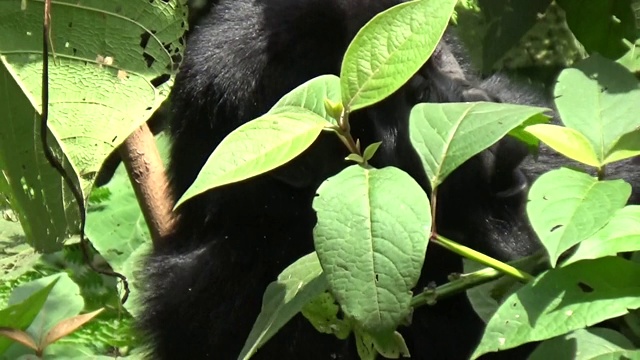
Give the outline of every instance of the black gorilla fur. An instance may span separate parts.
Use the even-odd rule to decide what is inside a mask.
[[[179,208],[180,220],[173,236],[157,246],[146,265],[147,288],[141,326],[152,346],[151,359],[236,359],[259,311],[264,290],[287,265],[313,250],[312,232],[316,219],[310,204],[320,183],[347,165],[342,159],[347,154],[334,135],[325,134],[301,156],[285,166],[262,176],[214,190],[191,200]],[[191,32],[186,55],[171,96],[173,110],[171,126],[173,141],[169,171],[175,195],[183,194],[215,147],[236,127],[265,113],[282,95],[317,75],[338,73],[343,52],[358,29],[377,13],[402,1],[398,0],[221,0]],[[438,229],[445,235],[504,261],[532,253],[538,246],[523,215],[528,181],[518,167],[527,154],[525,147],[514,141],[506,139],[466,163],[446,180],[439,193]],[[468,101],[485,100],[542,105],[538,95],[498,75],[482,82],[463,72],[455,61],[459,47],[447,36],[417,76],[389,98],[371,108],[354,113],[351,120],[353,134],[365,145],[382,140],[383,144],[371,163],[376,167],[395,166],[409,172],[426,190],[430,190],[421,164],[408,139],[408,113],[415,103],[425,101]],[[415,311],[411,327],[401,329],[414,359],[467,359],[484,328],[463,294]],[[332,336],[319,334],[299,314],[258,352],[255,359],[357,359],[353,341],[340,341]],[[461,271],[461,259],[437,247],[430,247],[417,290],[433,282],[443,284],[448,274]],[[491,357],[518,358],[524,355],[513,351]]]

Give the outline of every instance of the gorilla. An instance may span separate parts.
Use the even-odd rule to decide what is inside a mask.
[[[311,204],[320,183],[347,166],[346,151],[333,134],[322,134],[311,147],[290,163],[260,176],[212,190],[183,204],[178,210],[179,220],[172,235],[156,246],[145,265],[144,309],[140,326],[150,346],[151,359],[236,359],[259,313],[264,290],[288,264],[313,251],[312,230],[317,220]],[[177,197],[189,187],[215,147],[235,128],[265,113],[285,94],[306,81],[323,74],[338,74],[343,54],[358,30],[373,16],[403,0],[221,0],[205,12],[189,36],[187,50],[170,98],[172,108],[170,132],[173,141],[168,171],[173,192]],[[524,216],[529,177],[520,166],[528,154],[527,147],[507,137],[457,169],[440,188],[437,224],[441,234],[504,261],[528,255],[540,248]],[[351,114],[352,133],[364,146],[384,140],[370,164],[376,167],[395,166],[409,173],[429,194],[430,188],[423,167],[409,140],[408,123],[410,108],[420,102],[494,101],[548,106],[541,95],[498,74],[483,81],[465,70],[463,50],[448,33],[421,70],[404,86],[382,102]],[[399,328],[414,359],[468,359],[485,327],[463,294],[415,310],[411,326]],[[253,357],[257,359],[358,359],[353,339],[345,341],[319,333],[300,315],[296,316]],[[417,289],[446,282],[449,274],[462,271],[461,258],[435,246],[430,247]],[[490,354],[486,358],[519,359],[531,349],[526,346],[512,351]]]

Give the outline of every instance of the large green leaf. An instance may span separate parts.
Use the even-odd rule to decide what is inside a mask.
[[[452,0],[416,0],[397,5],[377,15],[359,31],[348,48],[343,61],[340,76],[341,81],[342,99],[345,108],[352,111],[371,105],[387,97],[407,82],[422,66],[434,50],[446,28],[456,2]]]
[[[459,103],[437,104],[424,103],[417,105],[412,109],[410,119],[410,133],[412,144],[417,150],[433,187],[439,186],[452,171],[474,155],[490,146],[505,136],[508,132],[529,119],[535,116],[538,123],[546,120],[541,114],[547,109],[519,105],[488,103]]]
[[[208,159],[194,182],[177,202],[176,206],[197,195],[213,188],[247,179],[276,168],[290,161],[307,149],[316,139],[324,128],[330,124],[327,120],[309,110],[299,107],[287,106],[266,114],[241,126],[225,137]]]
[[[409,174],[391,166],[380,170],[355,165],[347,168],[337,175],[325,181],[318,190],[318,196],[314,199],[313,206],[317,213],[318,222],[314,230],[315,247],[331,290],[346,315],[354,319],[367,332],[377,334],[388,333],[396,328],[410,312],[411,291],[420,276],[431,226],[428,196]]]
[[[79,212],[73,201],[72,194],[56,170],[51,167],[44,155],[40,138],[40,115],[32,108],[28,94],[22,92],[20,83],[3,57],[0,57],[0,170],[2,177],[0,181],[3,193],[8,199],[11,207],[19,220],[28,243],[39,252],[49,253],[62,249],[63,242],[79,229]],[[74,169],[61,150],[58,141],[49,132],[48,143],[54,154],[58,154],[62,164],[76,186],[80,186],[80,180],[75,174]]]
[[[640,308],[640,265],[618,257],[607,257],[594,260],[583,260],[564,267],[550,270],[525,286],[505,300],[488,324],[480,344],[473,354],[473,359],[484,353],[512,348],[527,342],[544,340],[593,325],[608,319],[623,315],[632,309]]]
[[[569,248],[590,236],[607,223],[616,211],[624,207],[631,193],[631,186],[622,180],[599,181],[590,175],[574,170],[564,168],[549,172],[541,176],[531,187],[527,209],[531,224],[549,254],[551,265],[555,266],[557,259]]]
[[[619,64],[595,55],[577,64],[575,68],[566,69],[560,74],[555,90],[556,103],[558,111],[565,125],[582,133],[589,141],[600,164],[605,164],[608,156],[622,136],[635,130],[640,127],[640,97],[640,84],[632,73]],[[617,160],[621,157],[617,156],[612,160]]]
[[[184,49],[183,35],[187,27],[184,17],[186,10],[184,0],[153,1],[139,0],[116,1],[86,0],[79,5],[75,0],[52,1],[51,14],[51,52],[49,58],[49,126],[61,143],[63,150],[81,176],[91,178],[107,155],[123,142],[128,135],[151,116],[168,95],[177,65],[173,59],[179,59]],[[32,108],[40,112],[42,66],[42,30],[44,2],[27,2],[19,0],[0,1],[0,54],[30,100]],[[32,122],[33,117],[22,117],[19,121]]]

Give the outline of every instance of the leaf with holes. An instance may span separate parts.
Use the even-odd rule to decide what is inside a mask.
[[[617,257],[607,257],[594,260],[583,260],[564,267],[549,270],[508,297],[488,323],[480,344],[473,354],[474,359],[485,353],[512,348],[528,342],[545,340],[613,318],[626,314],[632,309],[640,308],[640,264]]]
[[[627,206],[617,211],[609,222],[586,240],[582,241],[577,249],[564,264],[584,259],[592,259],[605,256],[616,255],[617,253],[639,251],[640,249],[640,206],[636,205]]]
[[[584,240],[601,228],[610,220],[615,212],[624,207],[631,193],[631,186],[622,180],[599,181],[590,175],[577,171],[563,168],[549,172],[541,176],[533,185],[529,193],[529,201],[527,205],[527,211],[531,224],[549,255],[551,265],[555,266],[558,258],[572,246]]]

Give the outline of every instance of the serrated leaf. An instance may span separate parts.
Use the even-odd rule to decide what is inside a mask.
[[[324,277],[316,253],[311,253],[299,259],[288,267],[279,275],[277,281],[270,283],[264,293],[261,311],[247,339],[238,359],[248,359],[280,329],[310,301],[324,292],[328,288]]]
[[[406,173],[396,168],[373,169],[355,165],[347,168],[321,185],[313,204],[319,220],[314,230],[315,246],[331,291],[347,316],[353,318],[366,332],[381,333],[393,330],[410,312],[411,291],[420,276],[431,226],[428,197],[422,188]]]
[[[387,97],[407,82],[422,66],[434,50],[446,28],[456,2],[452,0],[441,0],[437,1],[413,1],[399,4],[377,15],[359,31],[349,46],[345,54],[340,74],[342,95],[342,101],[346,109],[353,111],[373,104]]]
[[[411,142],[418,152],[428,175],[432,187],[439,186],[452,171],[474,155],[490,146],[505,136],[508,132],[533,116],[543,117],[542,113],[547,109],[519,105],[488,103],[459,103],[437,104],[422,103],[417,105],[412,109],[410,117],[410,130]]]
[[[593,234],[610,220],[615,211],[624,207],[631,193],[631,186],[622,180],[599,181],[590,175],[574,170],[564,168],[551,171],[541,176],[533,185],[529,193],[529,201],[527,205],[527,212],[532,226],[548,253],[551,265],[555,266],[557,260],[563,252]]]
[[[618,257],[607,257],[594,260],[583,260],[564,267],[550,270],[524,286],[504,302],[489,322],[480,344],[473,354],[474,359],[481,355],[489,352],[512,348],[528,342],[544,340],[593,325],[608,319],[624,315],[631,309],[640,308],[640,265]]]
[[[193,183],[177,202],[176,207],[190,198],[213,188],[247,179],[276,168],[290,161],[307,149],[316,139],[325,126],[329,124],[325,119],[310,111],[299,107],[279,107],[276,112],[266,114],[241,126],[226,136],[210,156]]]
[[[621,65],[594,54],[589,58],[579,63],[573,68],[563,70],[559,76],[555,91],[556,103],[559,115],[566,126],[580,132],[588,139],[592,146],[599,162],[602,163],[617,142],[623,135],[638,129],[640,125],[640,119],[637,115],[640,111],[640,85],[633,75]]]
[[[553,149],[569,158],[573,159],[579,162],[595,167],[599,167],[603,165],[598,159],[588,139],[581,133],[574,129],[556,125],[548,124],[537,124],[525,128],[524,131],[534,136],[546,144]]]
[[[577,250],[566,260],[565,264],[577,261],[583,259],[592,259],[612,255],[623,252],[640,251],[640,206],[634,205],[624,207],[616,212],[608,223],[594,234],[585,240],[581,242]]]

